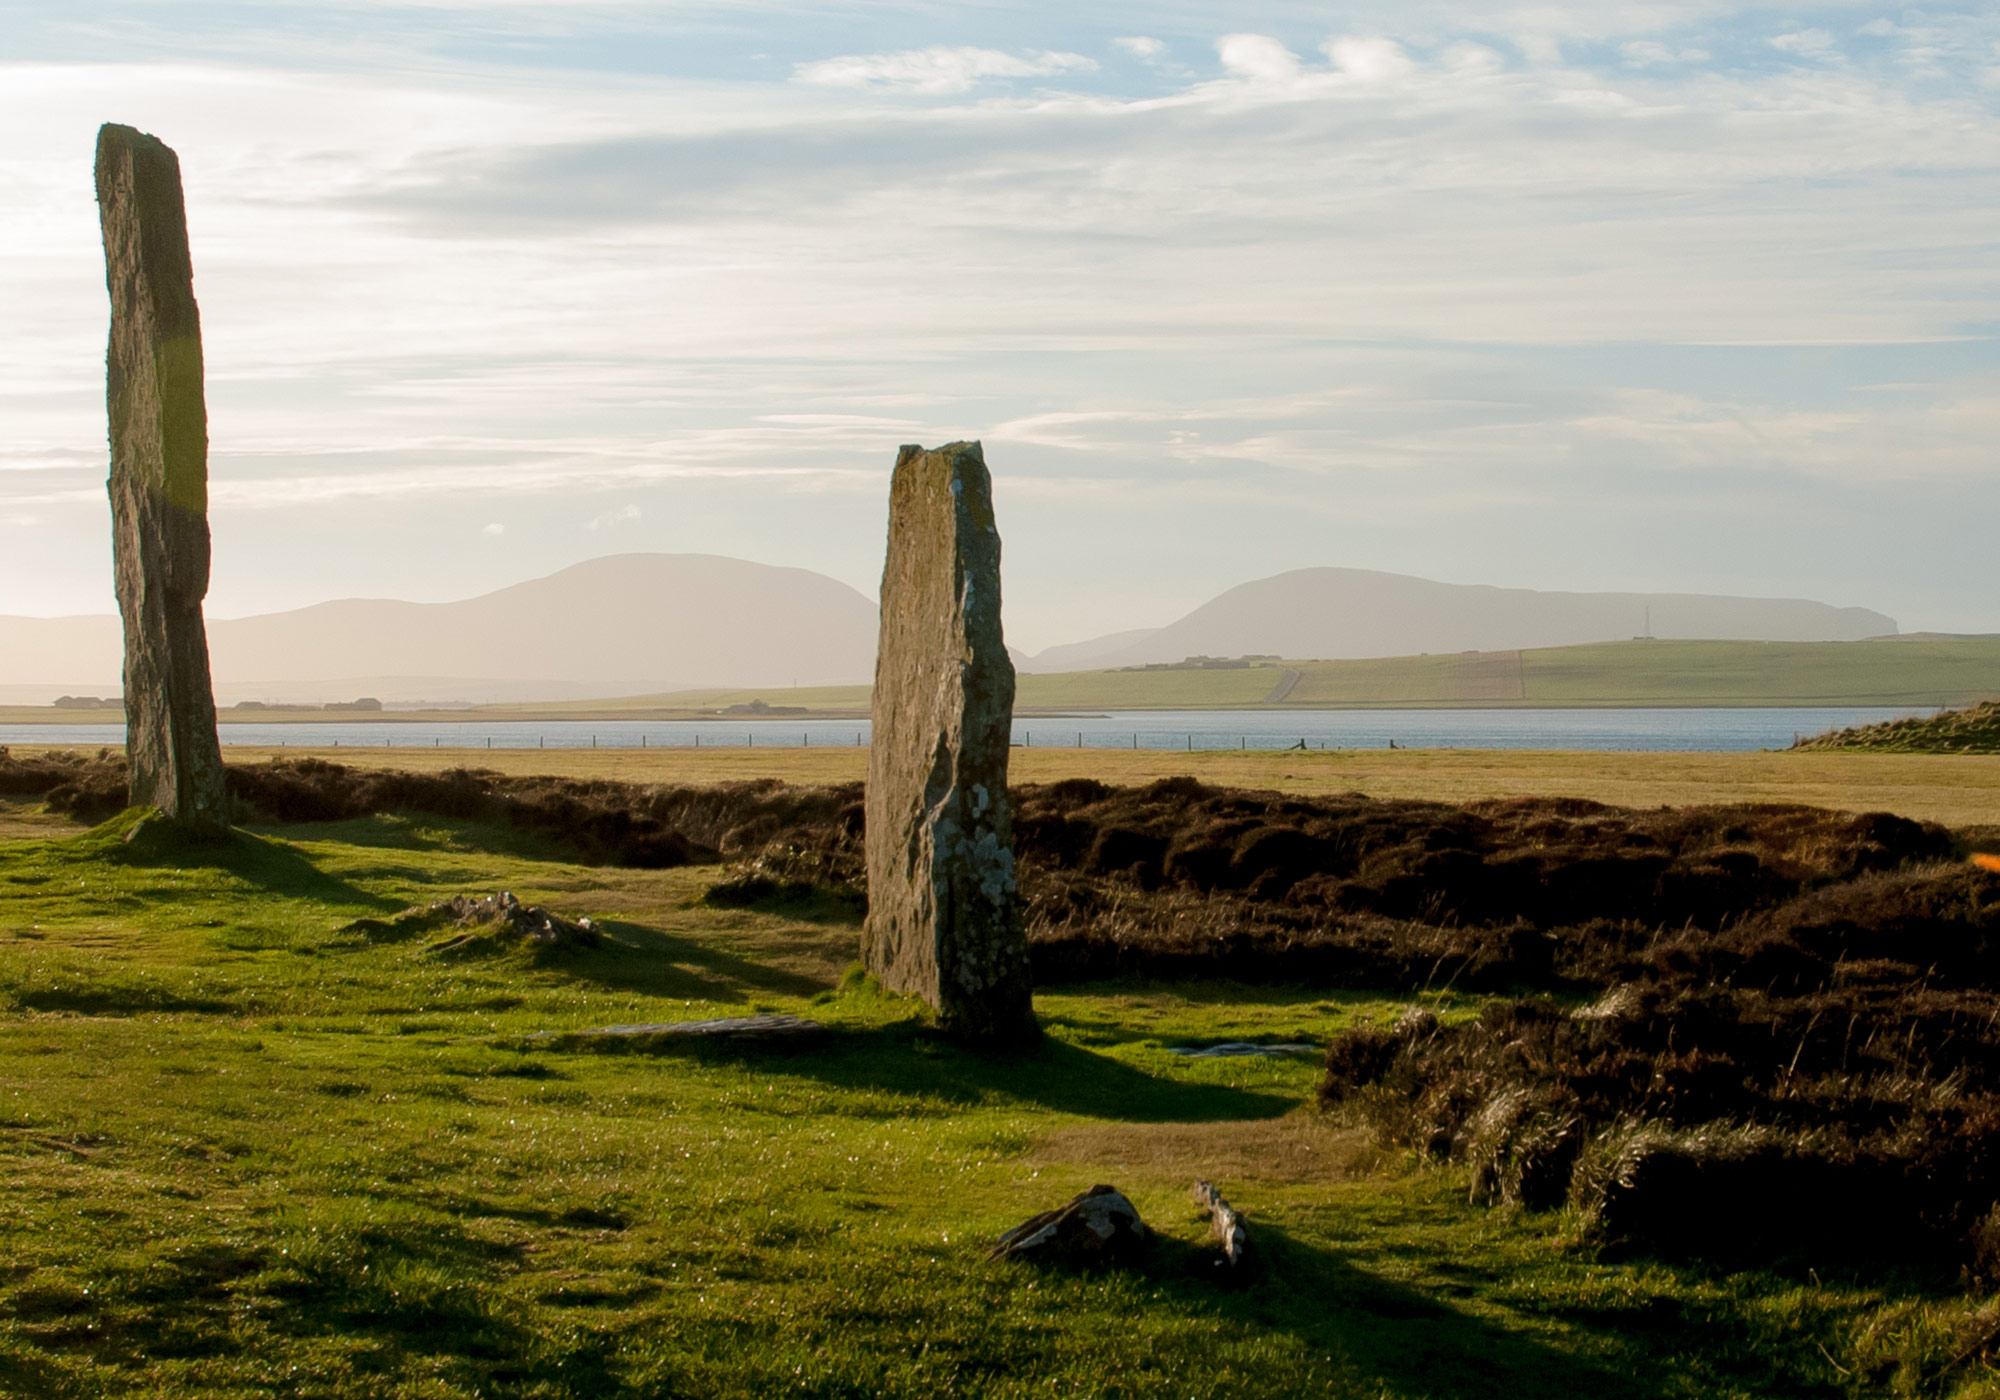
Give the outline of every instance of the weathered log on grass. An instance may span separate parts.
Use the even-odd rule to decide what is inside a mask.
[[[1212,1235],[1220,1241],[1229,1266],[1233,1269],[1242,1266],[1247,1256],[1249,1245],[1246,1226],[1242,1215],[1228,1203],[1210,1182],[1197,1180],[1193,1187],[1193,1200],[1209,1217]]]

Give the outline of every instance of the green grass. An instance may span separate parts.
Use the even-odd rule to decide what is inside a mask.
[[[1633,641],[1523,651],[1362,661],[1293,663],[1303,675],[1285,703],[1290,706],[1395,705],[1560,706],[1711,705],[1957,704],[2000,692],[2000,637],[1913,637],[1854,642],[1804,643]],[[1509,690],[1509,656],[1518,658]]]
[[[1260,706],[1282,682],[1286,673],[1282,667],[1260,665],[1241,669],[1211,670],[1107,671],[1022,675],[1017,678],[1017,710],[1110,709],[1194,709]]]
[[[1900,1383],[1932,1392],[1975,1381],[1965,1367],[1940,1377],[1970,1305],[1907,1285],[1612,1264],[1564,1241],[1569,1221],[1470,1208],[1458,1175],[1376,1156],[1305,1109],[1317,1068],[1306,1059],[1185,1060],[1168,1047],[1213,1039],[1314,1037],[1397,1013],[1399,998],[1214,984],[1071,987],[1037,997],[1048,1038],[1036,1055],[988,1060],[938,1040],[911,1005],[845,976],[856,933],[836,906],[778,914],[705,905],[714,869],[638,872],[566,865],[497,830],[390,819],[256,832],[215,847],[183,846],[127,818],[81,836],[0,843],[0,1394],[35,1396],[1736,1396],[1864,1394]],[[595,952],[438,958],[419,939],[377,943],[342,926],[446,893],[500,889],[605,921],[613,942]],[[1163,1236],[1144,1268],[1081,1276],[986,1260],[983,1246],[1003,1228],[1102,1178],[1121,1184]],[[746,1013],[804,1011],[836,1029],[829,1046],[806,1053],[643,1053],[563,1038],[592,1025]],[[1200,1170],[1250,1213],[1262,1268],[1239,1286],[1222,1278],[1185,1194]]]
[[[1018,677],[1017,710],[1026,716],[1037,710],[1263,708],[1289,669],[1300,677],[1277,708],[1832,705],[1957,705],[2000,694],[2000,637],[1917,636],[1855,642],[1785,643],[1710,641],[1629,641],[1521,651],[1334,661],[1296,660],[1232,670],[1094,671]],[[791,692],[708,692],[690,696],[656,697],[654,703],[720,705],[755,699],[864,713],[868,694],[865,686]],[[613,702],[576,702],[584,709]]]
[[[1883,753],[1986,754],[2000,752],[2000,702],[1987,702],[1926,717],[1912,718],[1841,730],[1813,737],[1796,747],[1824,751],[1862,751]]]

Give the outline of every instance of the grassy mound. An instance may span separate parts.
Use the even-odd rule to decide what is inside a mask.
[[[1930,717],[1912,718],[1838,730],[1800,740],[1792,747],[1804,750],[1855,750],[1906,753],[2000,753],[2000,701],[1988,700],[1965,708],[1946,711]]]

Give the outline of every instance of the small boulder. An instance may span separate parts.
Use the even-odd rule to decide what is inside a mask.
[[[463,928],[467,931],[425,950],[429,952],[449,951],[468,943],[488,931],[552,947],[597,947],[604,937],[588,917],[570,922],[540,907],[524,905],[509,891],[481,898],[462,896],[430,905],[429,914],[443,922]]]
[[[374,940],[392,940],[445,929],[462,930],[453,936],[424,949],[428,953],[453,952],[487,936],[523,940],[545,947],[597,947],[605,937],[588,917],[569,921],[539,906],[524,905],[509,891],[481,897],[462,895],[404,911],[387,920],[361,919],[344,926],[338,932],[362,935]]]
[[[1135,1207],[1117,1188],[1099,1183],[1058,1209],[1039,1214],[1005,1232],[990,1252],[991,1258],[1020,1258],[1074,1265],[1125,1261],[1143,1249],[1150,1237]]]

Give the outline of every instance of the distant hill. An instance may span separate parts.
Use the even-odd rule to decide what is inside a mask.
[[[1849,641],[1897,633],[1897,622],[1881,613],[1796,599],[1770,599],[1692,594],[1576,593],[1447,584],[1402,575],[1347,568],[1315,568],[1292,571],[1235,587],[1165,627],[1051,648],[1028,659],[1028,669],[1040,672],[1175,662],[1191,656],[1273,655],[1291,659],[1343,659],[1557,647],[1650,636],[1679,639],[1779,641]]]
[[[813,572],[702,554],[633,554],[597,559],[467,600],[432,604],[358,598],[208,624],[217,698],[226,707],[242,700],[323,702],[369,695],[396,703],[566,701],[711,688],[774,690],[799,686],[865,684],[872,679],[877,623],[875,602],[850,586]],[[1799,600],[1664,594],[1563,593],[1455,585],[1363,570],[1325,568],[1295,571],[1235,587],[1166,627],[1125,632],[1014,657],[1021,670],[1042,673],[1105,670],[1207,656],[1267,655],[1295,661],[1506,652],[1630,639],[1649,630],[1657,638],[1776,641],[1835,641],[1896,634],[1896,622],[1880,613]],[[112,696],[118,691],[123,638],[115,615],[58,618],[0,617],[0,703],[46,705],[60,694]],[[1260,675],[1243,677],[1227,703],[1304,702],[1319,692],[1310,673],[1295,693]],[[1501,702],[1514,695],[1507,661],[1487,660],[1475,691]],[[1463,676],[1451,688],[1474,699]]]
[[[209,622],[209,638],[218,699],[327,700],[370,694],[387,701],[492,701],[620,694],[701,687],[867,683],[872,677],[877,620],[874,600],[825,575],[710,555],[631,554],[591,560],[545,577],[462,601],[431,604],[362,599],[333,601],[287,612]],[[0,616],[0,689],[19,702],[47,703],[57,692],[115,694],[121,669],[122,637],[115,616],[45,619]]]

